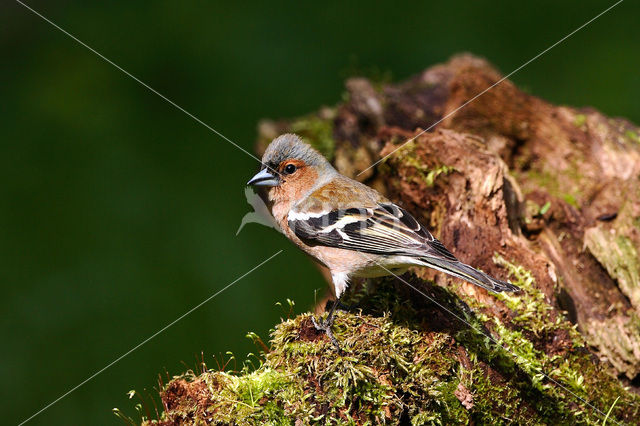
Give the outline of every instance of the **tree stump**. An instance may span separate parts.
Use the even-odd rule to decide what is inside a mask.
[[[361,78],[347,80],[345,103],[295,120],[261,122],[257,150],[260,155],[270,140],[283,132],[296,132],[326,155],[341,173],[365,182],[411,212],[462,261],[523,287],[522,295],[496,295],[430,269],[415,269],[401,277],[368,281],[352,287],[346,297],[360,310],[338,313],[335,334],[345,347],[345,355],[338,355],[324,336],[316,332],[307,313],[277,325],[261,366],[256,371],[186,373],[167,384],[161,394],[165,409],[159,424],[212,423],[378,423],[403,424],[494,423],[555,424],[612,422],[639,424],[640,415],[640,129],[625,119],[607,117],[593,109],[555,106],[522,91],[506,80],[471,102],[466,102],[503,78],[486,60],[463,54],[399,84],[376,84]]]

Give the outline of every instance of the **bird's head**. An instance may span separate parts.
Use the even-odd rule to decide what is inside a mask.
[[[270,199],[285,198],[291,201],[296,201],[311,190],[332,178],[337,172],[323,156],[295,134],[283,134],[273,140],[267,148],[262,158],[262,169],[246,184],[256,186],[264,186],[271,187],[269,194]]]

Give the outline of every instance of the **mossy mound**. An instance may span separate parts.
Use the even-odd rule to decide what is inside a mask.
[[[159,421],[146,420],[145,424],[379,424],[576,424],[603,424],[604,420],[633,424],[640,414],[640,397],[625,390],[594,361],[573,326],[561,318],[552,318],[541,294],[534,288],[531,275],[501,259],[495,259],[511,269],[513,280],[526,290],[521,296],[501,296],[511,312],[508,316],[513,323],[485,317],[479,304],[469,308],[473,301],[459,298],[455,293],[408,275],[408,283],[417,287],[421,293],[412,290],[400,280],[387,279],[377,283],[375,289],[366,284],[349,297],[360,307],[337,314],[334,331],[345,352],[338,353],[326,336],[315,330],[308,313],[279,323],[271,334],[271,348],[263,355],[259,368],[245,368],[237,373],[210,370],[198,375],[191,372],[170,381],[160,393],[166,410]],[[566,337],[554,355],[536,349],[537,338],[551,332],[557,337],[559,328],[566,331]]]

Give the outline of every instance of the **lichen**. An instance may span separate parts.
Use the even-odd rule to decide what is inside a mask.
[[[626,236],[614,230],[605,229],[602,225],[586,229],[584,239],[586,245],[595,258],[605,267],[610,276],[616,280],[620,289],[630,300],[633,306],[640,306],[640,261],[638,258],[638,253],[632,241]]]
[[[586,326],[590,327],[594,330],[600,330],[597,334],[594,333],[589,336],[589,343],[598,348],[599,356],[611,363],[616,370],[626,375],[630,380],[637,376],[640,369],[640,325],[640,319],[636,313],[630,312],[629,318],[623,318],[617,317],[600,319],[591,319]]]

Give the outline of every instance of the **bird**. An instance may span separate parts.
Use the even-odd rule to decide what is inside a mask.
[[[339,345],[331,330],[335,310],[351,279],[358,277],[367,278],[401,274],[412,266],[429,267],[466,281],[493,292],[518,292],[519,288],[511,283],[497,279],[460,261],[405,209],[392,202],[375,190],[362,183],[340,174],[325,157],[295,134],[286,133],[274,138],[263,153],[260,171],[248,181],[247,185],[268,188],[267,196],[271,206],[271,213],[283,233],[296,245],[330,270],[335,300],[325,321],[311,318],[316,328],[325,332],[339,350]]]

